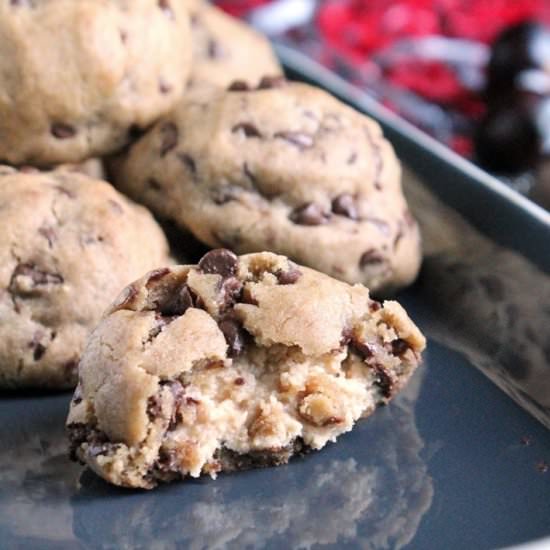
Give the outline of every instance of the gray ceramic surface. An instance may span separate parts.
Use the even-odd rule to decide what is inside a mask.
[[[489,549],[513,545],[550,535],[550,438],[548,433],[550,404],[550,252],[550,221],[543,213],[511,195],[484,176],[411,133],[393,120],[385,127],[399,153],[430,187],[429,193],[410,172],[405,175],[406,191],[425,232],[426,261],[417,285],[397,296],[430,339],[424,363],[402,395],[324,450],[280,467],[166,485],[148,493],[114,488],[67,459],[63,426],[70,397],[67,393],[50,396],[12,394],[0,396],[0,548],[152,548],[234,548]],[[286,63],[359,106],[363,97],[315,68],[297,61],[293,53],[281,51]],[[387,114],[374,108],[374,114],[385,123]],[[456,214],[460,211],[481,233]]]

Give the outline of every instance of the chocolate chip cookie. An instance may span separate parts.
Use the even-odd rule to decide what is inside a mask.
[[[371,414],[377,406],[390,400],[404,385],[419,363],[426,340],[397,301],[380,303],[371,299],[368,290],[360,285],[351,286],[289,261],[286,257],[264,252],[238,257],[225,248],[208,252],[197,265],[157,269],[125,288],[91,336],[80,363],[79,380],[67,422],[73,455],[110,482],[121,486],[151,488],[161,481],[238,469],[286,463],[292,455],[320,449],[350,429],[359,418]]]
[[[269,75],[273,76],[282,74],[282,69],[276,58],[269,42],[266,38],[251,27],[227,14],[203,0],[189,0],[189,6],[193,47],[193,56],[191,74],[189,82],[192,87],[205,83],[226,87],[233,82],[239,80],[255,86],[263,76]]]
[[[0,5],[0,125],[0,159],[8,164],[45,166],[60,163],[71,163],[113,152],[126,144],[130,137],[151,124],[175,105],[183,91],[191,62],[189,19],[184,0],[115,0],[107,2],[98,0],[63,1],[1,0]]]
[[[374,292],[389,291],[409,284],[416,276],[421,258],[419,230],[402,194],[399,164],[389,143],[384,139],[377,123],[340,102],[325,92],[304,84],[287,82],[280,78],[266,78],[253,90],[239,82],[226,91],[211,89],[188,95],[175,111],[161,121],[112,166],[113,175],[119,188],[150,207],[157,214],[175,221],[211,247],[223,246],[240,253],[271,251],[286,255],[298,262],[350,283],[363,282]]]
[[[126,284],[147,270],[169,262],[167,245],[164,235],[149,213],[142,207],[130,202],[107,183],[64,170],[58,170],[46,173],[17,171],[11,167],[0,166],[0,387],[66,388],[76,385],[78,360],[86,339],[108,305]]]

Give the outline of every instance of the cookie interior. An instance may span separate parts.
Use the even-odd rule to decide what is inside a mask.
[[[418,364],[425,340],[396,302],[381,303],[371,300],[367,289],[358,285],[353,287],[289,262],[286,257],[265,253],[237,257],[226,249],[209,251],[197,265],[156,270],[126,289],[92,338],[81,364],[81,383],[74,398],[68,425],[74,453],[109,481],[122,485],[150,488],[159,481],[207,473],[214,477],[220,471],[285,463],[293,455],[311,449],[319,449],[342,433],[350,430],[359,417],[370,415],[379,404],[386,403],[401,387]],[[150,391],[129,393],[125,373],[136,367]],[[108,403],[124,393],[134,412],[131,418]],[[132,327],[130,342],[122,345],[117,326]],[[115,346],[127,345],[117,359]],[[132,365],[121,366],[120,361],[131,361]]]

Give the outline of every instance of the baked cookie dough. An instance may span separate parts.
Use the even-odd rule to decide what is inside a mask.
[[[86,339],[106,308],[123,287],[145,271],[169,262],[167,244],[164,235],[149,213],[142,207],[130,202],[107,183],[61,169],[47,173],[19,172],[10,167],[0,166],[0,388],[28,387],[41,388],[57,388],[74,387],[77,380],[77,364]]]
[[[8,164],[45,166],[62,163],[75,163],[90,157],[112,153],[126,144],[131,136],[150,125],[174,106],[182,94],[191,65],[191,50],[189,22],[184,0],[113,0],[108,2],[97,0],[6,1],[0,3],[0,160]]]
[[[212,248],[222,246],[240,253],[271,251],[283,254],[298,262],[350,283],[361,282],[374,292],[389,291],[412,283],[422,259],[418,227],[408,208],[401,189],[399,164],[389,143],[384,139],[377,123],[340,102],[325,92],[305,84],[285,82],[281,79],[264,78],[258,88],[250,89],[238,84],[225,91],[212,89],[188,95],[175,111],[161,121],[113,165],[113,176],[119,188],[152,209],[157,214],[175,221]]]
[[[397,302],[387,300],[383,305],[369,298],[369,291],[361,285],[352,286],[288,261],[286,257],[264,252],[238,257],[226,249],[216,249],[203,256],[198,265],[156,269],[125,289],[94,331],[80,362],[79,382],[73,398],[67,424],[73,455],[111,483],[131,487],[151,488],[161,481],[238,469],[286,463],[292,455],[320,448],[350,429],[359,418],[370,415],[377,406],[390,400],[403,386],[417,366],[426,340]]]
[[[206,83],[226,87],[235,81],[239,80],[256,86],[263,76],[281,75],[283,71],[273,51],[268,39],[244,23],[230,16],[203,0],[189,0],[188,4],[190,14],[193,48],[192,68],[189,83],[191,87]]]

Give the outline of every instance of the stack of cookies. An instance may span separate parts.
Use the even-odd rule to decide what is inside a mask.
[[[377,123],[313,86],[287,81],[266,38],[201,0],[86,0],[10,1],[0,1],[0,214],[0,388],[75,388],[68,423],[73,455],[114,484],[150,488],[159,481],[252,466],[285,463],[291,455],[324,446],[395,395],[419,364],[424,338],[397,302],[375,302],[368,293],[390,293],[413,282],[421,262],[420,232],[401,191],[399,163]],[[166,238],[156,219],[177,226],[179,244],[196,240],[211,249],[197,265],[175,266]]]

